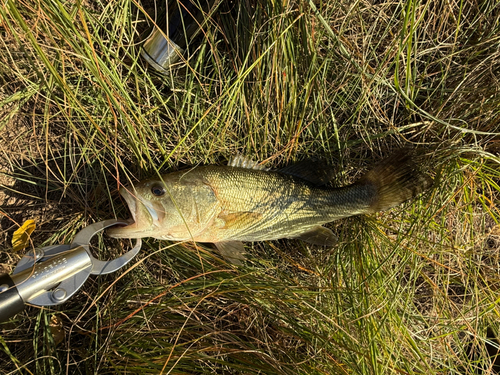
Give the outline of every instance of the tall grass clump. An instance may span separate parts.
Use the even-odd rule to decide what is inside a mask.
[[[113,1],[4,0],[0,8],[0,186],[3,249],[0,253],[1,272],[11,272],[22,256],[9,249],[12,232],[28,218],[38,222],[32,237],[33,246],[69,243],[77,231],[92,222],[130,215],[117,194],[119,186],[161,173],[201,164],[222,164],[239,152],[276,169],[308,157],[323,160],[335,171],[333,185],[341,186],[353,182],[381,158],[405,146],[423,150],[426,167],[436,184],[422,195],[387,212],[342,220],[328,225],[340,239],[335,247],[322,249],[293,240],[246,244],[249,254],[245,267],[236,268],[222,260],[209,245],[147,239],[137,260],[127,269],[107,276],[90,278],[79,293],[63,306],[41,309],[32,306],[0,326],[0,372],[7,374],[462,374],[493,374],[498,371],[500,260],[499,164],[500,140],[500,5],[495,1],[273,1],[217,1],[180,63],[165,75],[158,75],[141,57],[140,50],[165,2],[117,0]],[[103,236],[94,250],[102,260],[119,255],[122,245]]]

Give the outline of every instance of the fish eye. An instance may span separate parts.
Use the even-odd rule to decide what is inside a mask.
[[[165,188],[163,186],[157,185],[153,185],[151,189],[152,194],[159,197],[164,195],[166,192]]]

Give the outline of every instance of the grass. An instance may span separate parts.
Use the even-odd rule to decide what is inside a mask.
[[[70,242],[76,232],[91,222],[129,215],[117,195],[118,186],[163,172],[200,164],[222,164],[238,151],[275,168],[312,156],[330,161],[335,169],[335,184],[344,185],[357,179],[369,166],[400,147],[411,145],[427,149],[430,173],[436,177],[436,187],[417,198],[385,213],[342,220],[329,225],[340,238],[337,247],[323,250],[292,240],[247,244],[250,262],[239,270],[222,261],[209,245],[146,240],[138,259],[129,269],[107,276],[90,278],[80,293],[64,305],[50,309],[28,308],[10,321],[0,324],[0,372],[7,374],[167,373],[171,374],[494,374],[488,350],[500,347],[490,332],[498,335],[500,270],[499,265],[500,233],[499,225],[500,11],[497,1],[379,1],[221,2],[191,46],[179,68],[162,77],[156,74],[140,57],[141,41],[148,35],[155,12],[155,3],[123,0],[62,2],[58,0],[4,1],[0,8],[0,170],[3,250],[0,255],[3,272],[10,272],[22,256],[8,249],[13,231],[27,219],[36,219],[38,227],[32,237],[35,246]],[[117,243],[104,238],[97,253],[105,260],[118,255]]]

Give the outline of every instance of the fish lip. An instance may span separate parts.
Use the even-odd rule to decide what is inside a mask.
[[[132,216],[132,222],[126,227],[130,227],[132,225],[137,223],[137,198],[132,194],[125,188],[121,188],[119,192],[127,204],[130,212]]]
[[[125,189],[120,189],[120,194],[125,200],[128,205],[130,211],[134,222],[137,223],[137,216],[139,208],[138,205],[141,205],[145,207],[153,223],[156,224],[158,221],[158,215],[155,210],[151,203],[133,194]]]
[[[138,225],[138,211],[139,207],[138,205],[142,204],[135,195],[126,188],[122,187],[119,191],[120,194],[126,202],[132,217],[132,218],[125,220],[129,225],[121,226],[116,226],[108,230],[107,233],[110,237],[117,238],[140,238],[144,236],[140,233]]]

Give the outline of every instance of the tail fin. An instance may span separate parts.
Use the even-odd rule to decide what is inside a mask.
[[[359,180],[357,184],[369,185],[373,186],[376,192],[376,196],[370,206],[369,212],[374,212],[386,210],[399,204],[419,194],[432,185],[433,181],[430,177],[422,173],[419,169],[416,162],[414,153],[407,149],[403,149],[384,160]]]

